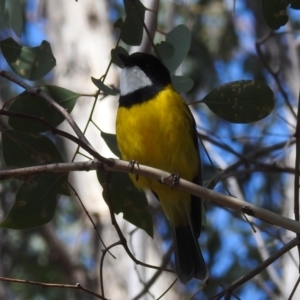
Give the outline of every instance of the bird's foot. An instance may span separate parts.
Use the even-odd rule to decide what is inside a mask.
[[[134,160],[132,160],[130,161],[128,166],[130,167],[131,171],[131,173],[133,173],[135,166],[136,165],[139,169],[139,165],[138,161]],[[136,181],[140,178],[138,177],[140,176],[136,175]]]
[[[177,187],[178,183],[179,183],[180,177],[179,173],[173,173],[169,176],[164,178],[161,178],[159,182],[161,183],[165,183],[165,182],[166,179],[170,179],[171,177],[172,183],[171,188],[173,189]]]
[[[180,178],[180,177],[179,173],[173,173],[172,175],[171,173],[172,183],[172,189],[176,188],[178,185]]]

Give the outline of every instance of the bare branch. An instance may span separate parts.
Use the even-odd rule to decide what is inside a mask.
[[[86,215],[92,224],[95,231],[98,237],[104,248],[108,248],[107,247],[104,242],[96,225],[86,208],[84,204],[76,190],[70,182],[68,182],[68,185],[78,199],[82,208],[84,211]],[[109,253],[115,260],[116,258],[110,251]]]
[[[285,102],[285,103],[293,116],[294,116],[296,120],[296,116],[297,117],[295,112],[289,100],[289,99],[288,95],[284,89],[280,79],[279,78],[278,73],[274,72],[268,64],[261,49],[261,45],[265,43],[268,39],[276,35],[271,31],[270,32],[266,34],[266,36],[261,39],[262,40],[256,42],[256,49],[257,53],[265,67],[270,74],[274,79],[282,95]]]
[[[0,171],[0,179],[5,179],[45,173],[57,173],[73,171],[81,171],[98,170],[113,171],[131,173],[149,178],[155,180],[172,187],[173,186],[172,177],[170,173],[150,167],[141,165],[137,168],[133,169],[128,162],[111,158],[109,166],[96,160],[80,163],[63,163],[37,166],[12,170]],[[203,198],[205,201],[235,210],[247,214],[264,221],[291,231],[296,233],[300,233],[300,228],[299,223],[295,221],[254,205],[231,196],[226,195],[197,185],[183,179],[180,179],[176,187],[178,189]],[[128,250],[132,257],[132,253]]]
[[[239,287],[246,282],[251,279],[258,274],[263,270],[266,268],[276,260],[294,247],[300,244],[300,240],[298,238],[294,238],[294,239],[285,245],[278,251],[274,254],[272,255],[261,264],[257,267],[231,284],[227,287],[221,292],[214,296],[213,299],[219,299],[223,296],[228,294],[232,294],[232,291]]]
[[[79,283],[75,284],[65,284],[47,283],[39,282],[27,280],[16,279],[10,278],[0,277],[0,281],[10,282],[15,283],[19,283],[23,284],[34,285],[39,286],[43,288],[55,288],[74,289],[81,290],[96,297],[97,298],[104,300],[108,300],[107,299],[98,294],[97,294],[90,290],[84,287]]]

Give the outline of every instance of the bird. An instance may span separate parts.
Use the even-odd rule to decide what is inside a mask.
[[[123,160],[132,161],[169,172],[173,174],[177,174],[182,178],[197,184],[202,184],[202,173],[196,126],[193,116],[183,97],[176,92],[172,84],[170,73],[160,59],[151,54],[138,52],[129,55],[118,54],[124,66],[120,75],[120,94],[116,120],[116,131],[117,143]],[[208,277],[208,271],[198,241],[202,226],[202,200],[197,197],[163,184],[158,181],[142,177],[137,178],[134,174],[129,174],[130,178],[138,189],[151,191],[158,199],[165,215],[171,224],[174,242],[175,262],[175,269],[178,279],[184,284],[194,278],[205,281]]]

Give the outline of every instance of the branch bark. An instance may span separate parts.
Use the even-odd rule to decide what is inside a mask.
[[[0,171],[0,179],[14,178],[45,173],[57,173],[73,171],[82,171],[99,170],[130,173],[156,180],[173,188],[174,183],[171,174],[167,172],[147,166],[141,165],[134,169],[125,161],[114,159],[110,159],[110,164],[108,165],[95,160],[77,163],[67,163],[44,165],[12,170]],[[214,191],[197,185],[183,179],[180,179],[175,187],[178,189],[203,198],[205,201],[235,210],[254,217],[287,230],[300,234],[300,223],[295,221],[254,205],[248,202],[220,193]]]

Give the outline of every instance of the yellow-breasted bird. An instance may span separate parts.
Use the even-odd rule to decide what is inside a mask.
[[[201,184],[201,170],[197,136],[194,118],[184,100],[174,89],[172,85],[169,71],[158,58],[152,55],[143,53],[135,53],[129,56],[119,55],[124,65],[120,78],[120,95],[116,123],[117,143],[123,159],[129,161],[134,160],[141,164],[164,170],[173,173],[178,173],[181,178],[191,181],[197,184]],[[185,283],[193,278],[203,280],[207,278],[208,272],[197,240],[201,232],[201,199],[184,192],[177,190],[153,180],[141,177],[137,181],[135,175],[129,174],[131,179],[137,188],[151,190],[158,198],[165,214],[172,226],[174,235],[176,272],[180,282]]]

